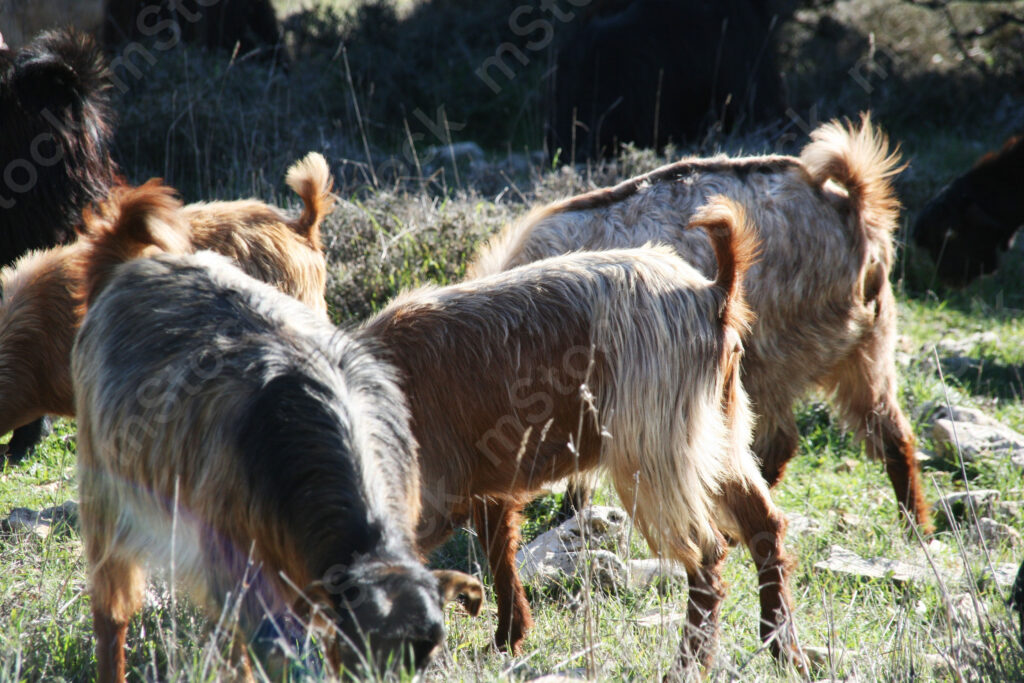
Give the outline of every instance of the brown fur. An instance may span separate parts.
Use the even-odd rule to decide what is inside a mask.
[[[279,210],[255,200],[203,203],[181,207],[172,190],[152,180],[138,189],[116,188],[108,201],[86,214],[88,232],[110,231],[118,220],[124,220],[129,240],[114,242],[112,248],[132,250],[129,254],[110,255],[115,263],[155,249],[174,252],[209,249],[231,257],[249,275],[273,285],[296,298],[326,318],[326,262],[319,246],[319,227],[326,212],[332,209],[330,174],[321,156],[314,153],[295,165],[288,176],[307,207],[298,219],[290,219]],[[0,305],[0,435],[47,414],[74,415],[69,364],[71,344],[82,315],[76,309],[75,291],[94,291],[97,282],[81,280],[86,242],[80,241],[68,246],[30,253],[0,274],[3,296]],[[185,225],[185,232],[175,244],[146,245],[145,220],[161,220],[167,225]],[[107,275],[95,273],[97,280]],[[177,234],[164,230],[161,235]]]
[[[743,541],[755,539],[769,519],[776,522],[771,538],[779,549],[785,521],[773,505],[749,451],[750,417],[736,362],[743,322],[741,295],[742,269],[749,262],[750,240],[727,201],[706,210],[698,220],[713,227],[720,249],[733,248],[714,282],[707,280],[663,247],[578,253],[554,258],[463,284],[405,293],[362,328],[400,369],[420,450],[424,502],[419,534],[424,552],[442,542],[454,528],[472,519],[483,541],[495,583],[498,609],[497,643],[519,653],[533,618],[515,564],[521,508],[549,481],[602,466],[608,470],[624,505],[654,552],[683,562],[690,571],[718,578],[718,560],[724,553],[723,532]],[[791,625],[777,609],[789,599],[781,593],[762,616],[780,630],[772,648],[777,655],[803,664]],[[711,644],[699,652],[683,647],[682,660],[706,663]],[[768,563],[785,580],[786,564],[780,550]]]
[[[819,127],[799,158],[773,156],[745,158],[687,159],[617,185],[538,208],[497,235],[484,247],[468,271],[475,278],[572,250],[618,248],[665,241],[705,274],[714,273],[717,261],[704,233],[685,231],[691,217],[712,195],[725,195],[744,207],[760,243],[759,259],[749,269],[745,283],[748,302],[756,316],[743,360],[743,381],[758,417],[754,445],[768,483],[777,484],[798,445],[792,403],[816,386],[828,393],[847,424],[865,442],[869,456],[884,461],[899,504],[925,529],[931,528],[916,465],[913,433],[899,406],[895,365],[896,304],[888,278],[893,259],[893,234],[898,224],[899,204],[889,180],[899,169],[897,153],[889,150],[888,141],[865,114],[860,124],[832,122]]]

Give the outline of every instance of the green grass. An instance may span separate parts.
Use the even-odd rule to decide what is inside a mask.
[[[466,72],[495,47],[513,3],[475,14],[455,2],[401,3],[393,18],[378,26],[362,25],[354,0],[336,0],[331,12],[306,13],[290,24],[288,39],[300,55],[286,73],[268,64],[190,50],[163,54],[122,100],[117,154],[131,182],[160,174],[190,200],[255,196],[294,208],[295,200],[281,182],[286,166],[312,149],[322,150],[334,164],[341,202],[323,230],[331,272],[328,295],[332,316],[338,324],[355,325],[407,286],[458,281],[478,242],[533,204],[613,182],[690,151],[773,151],[782,143],[769,132],[712,137],[699,147],[664,153],[627,149],[617,161],[571,169],[533,162],[526,169],[474,168],[441,163],[412,178],[415,162],[400,152],[406,125],[416,108],[432,114],[443,103],[451,120],[468,123],[452,139],[479,141],[495,164],[541,143],[534,72],[524,72],[500,99],[481,99],[468,89]],[[962,553],[949,530],[922,544],[900,524],[887,476],[838,425],[819,396],[797,406],[801,446],[774,498],[787,513],[814,519],[816,531],[789,534],[787,546],[797,563],[793,578],[797,625],[803,644],[847,651],[813,673],[819,678],[854,676],[858,680],[958,680],[1021,680],[1024,662],[1004,593],[988,582],[942,587],[928,583],[905,585],[837,576],[813,569],[838,544],[865,557],[883,556],[926,565],[926,552],[942,570],[981,569],[987,561],[974,549]],[[958,59],[939,18],[920,9],[875,0],[865,3],[840,2],[838,41],[818,11],[791,24],[782,57],[795,113],[851,116],[868,105],[902,147],[911,167],[897,180],[908,226],[929,196],[1017,125],[1022,96],[999,79],[981,84]],[[999,272],[959,292],[938,288],[928,259],[905,248],[893,273],[900,306],[901,400],[925,451],[933,450],[929,430],[919,416],[925,404],[947,400],[977,407],[1024,432],[1024,259],[1013,255]],[[641,625],[640,618],[685,611],[685,589],[609,594],[567,586],[530,594],[536,624],[519,659],[496,653],[490,645],[496,617],[492,600],[478,619],[449,611],[447,650],[427,675],[434,680],[523,679],[554,671],[587,672],[602,679],[648,680],[662,675],[675,657],[679,626]],[[0,538],[0,681],[91,680],[94,672],[90,605],[80,538],[74,533]],[[185,598],[163,596],[132,623],[129,664],[137,677],[149,680],[215,680],[227,674],[227,643]],[[735,550],[724,567],[729,593],[723,609],[720,653],[709,679],[788,680],[793,674],[777,668],[758,642],[755,577],[745,551]],[[0,516],[19,506],[40,509],[76,498],[74,422],[60,421],[34,458],[0,472]],[[1024,529],[1024,484],[1021,473],[995,457],[970,464],[965,477],[953,461],[934,459],[923,466],[927,499],[969,486],[1001,490],[999,521]],[[941,379],[927,358],[932,344],[991,331],[999,340],[968,350],[979,366]],[[899,58],[870,94],[852,84],[847,72],[865,53],[871,34]],[[462,532],[433,556],[433,563],[486,574],[486,565],[472,532]],[[528,538],[543,530],[557,500],[546,496],[531,506],[524,530]],[[978,41],[978,54],[1007,71],[1015,64],[1004,42]],[[995,563],[1018,562],[1022,549],[1001,545],[989,548]],[[288,670],[292,680],[320,679],[311,659]],[[936,671],[927,656],[947,656],[952,668]],[[345,38],[353,88],[337,48]],[[963,3],[954,10],[964,22],[978,10]],[[973,620],[972,597],[985,608],[983,624]],[[308,9],[308,3],[277,0],[280,9]],[[604,486],[597,502],[617,504],[616,496]],[[417,155],[442,140],[416,139]],[[635,534],[631,553],[645,557],[646,550]],[[797,150],[804,137],[783,145]]]

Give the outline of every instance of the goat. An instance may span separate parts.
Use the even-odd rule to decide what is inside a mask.
[[[1024,135],[1010,138],[998,152],[990,152],[977,161],[972,169],[955,179],[928,202],[915,223],[912,233],[915,243],[927,250],[936,264],[938,277],[950,286],[964,286],[979,276],[993,272],[998,268],[1001,253],[1008,249],[1011,238],[1024,223],[1024,204],[1019,191],[1024,184]]]
[[[74,335],[80,321],[73,295],[79,263],[88,247],[80,242],[26,255],[13,267],[0,271],[3,296],[0,309],[0,434],[20,428],[47,414],[72,416],[74,411],[69,360]],[[326,265],[318,235],[322,219],[332,210],[331,177],[326,161],[319,153],[311,153],[290,168],[285,179],[304,202],[304,211],[294,221],[277,209],[255,200],[190,204],[181,210],[182,220],[190,226],[189,239],[193,249],[209,249],[233,258],[246,273],[291,294],[326,318]],[[24,458],[34,442],[7,450],[7,460],[14,463]],[[111,207],[119,207],[118,198],[136,191],[122,187],[113,189]],[[155,180],[143,187],[153,190],[157,187]],[[102,206],[94,219],[102,219]]]
[[[105,196],[116,181],[117,168],[109,153],[114,129],[109,94],[109,74],[101,50],[88,36],[68,30],[45,33],[17,52],[0,46],[0,164],[0,267],[9,265],[28,250],[44,248],[73,241],[83,208]]]
[[[451,571],[435,575],[422,567],[413,547],[420,504],[416,444],[408,425],[408,410],[389,366],[377,360],[367,345],[335,329],[323,316],[272,287],[247,276],[222,255],[209,252],[179,254],[189,248],[189,227],[169,189],[152,184],[120,193],[106,205],[106,219],[87,219],[84,252],[76,279],[86,313],[71,354],[77,416],[81,528],[89,568],[99,681],[124,680],[126,626],[143,602],[146,564],[174,568],[174,575],[213,616],[220,615],[230,592],[239,591],[236,647],[257,631],[264,618],[296,613],[329,634],[329,663],[355,672],[365,661],[378,668],[395,657],[421,668],[444,639],[441,596],[464,593],[471,610],[478,610],[482,588],[474,578]]]
[[[683,562],[690,578],[688,625],[681,651],[682,663],[710,661],[723,589],[718,571],[726,549],[722,533],[751,545],[761,581],[762,635],[777,656],[802,661],[790,618],[791,605],[787,585],[789,564],[782,548],[786,519],[772,503],[749,450],[750,420],[746,397],[739,380],[740,334],[750,321],[739,289],[752,255],[750,237],[735,220],[731,204],[705,208],[692,222],[710,230],[721,267],[716,281],[709,281],[664,247],[576,254],[553,258],[471,282],[404,293],[361,328],[399,369],[420,451],[424,504],[418,533],[421,550],[430,550],[471,517],[482,538],[495,582],[498,611],[497,643],[519,653],[532,618],[514,562],[521,509],[545,483],[600,466],[608,469],[626,509],[635,511],[636,524],[654,552]]]
[[[9,265],[29,250],[50,247],[73,240],[83,207],[105,195],[115,181],[117,168],[110,155],[114,118],[110,102],[108,65],[93,39],[69,29],[42,34],[18,51],[10,48],[0,34],[0,219],[0,268]],[[53,7],[27,3],[20,9],[8,8],[18,16],[12,21],[0,21],[16,48],[36,32],[21,34],[34,22],[44,20]],[[14,432],[7,451],[25,455],[46,433],[42,417]]]
[[[888,178],[898,172],[898,152],[890,153],[887,139],[864,114],[860,127],[834,121],[816,128],[800,157],[774,156],[682,160],[617,185],[539,207],[506,228],[484,245],[467,271],[470,277],[480,277],[571,250],[618,248],[658,241],[667,243],[702,272],[711,276],[717,267],[712,245],[703,233],[684,229],[691,217],[712,194],[724,194],[745,207],[761,245],[761,257],[747,275],[747,299],[756,317],[743,359],[743,381],[757,416],[753,448],[769,486],[777,485],[797,448],[798,432],[792,410],[794,401],[815,386],[825,389],[849,426],[865,441],[869,457],[883,460],[899,505],[923,528],[930,531],[930,512],[924,500],[915,458],[915,440],[909,423],[899,406],[894,355],[898,311],[888,278],[893,259],[892,235],[898,224],[899,205]],[[580,479],[567,499],[577,505],[587,498],[586,484]]]
[[[717,124],[729,127],[738,122],[780,118],[786,108],[782,80],[776,64],[772,12],[762,0],[724,0],[713,3],[690,0],[636,0],[628,2],[605,2],[572,11],[566,18],[583,13],[567,27],[555,58],[546,134],[549,155],[561,149],[561,159],[572,161],[617,155],[620,143],[633,142],[639,147],[662,148],[668,142],[692,141]]]

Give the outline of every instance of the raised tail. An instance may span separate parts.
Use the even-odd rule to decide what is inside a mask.
[[[305,157],[291,166],[286,175],[286,182],[291,189],[299,195],[304,203],[302,215],[290,225],[296,233],[305,238],[313,248],[321,249],[320,227],[324,218],[334,209],[334,199],[332,194],[333,180],[329,167],[324,157],[316,152],[311,152]]]
[[[82,311],[93,303],[109,281],[118,266],[130,260],[160,252],[182,253],[190,251],[189,226],[180,216],[181,203],[173,189],[162,184],[159,179],[152,179],[143,185],[135,188],[123,186],[114,189],[97,211],[87,210],[84,215],[83,253],[79,262],[76,280],[79,284],[78,299]]]
[[[817,185],[822,185],[830,179],[846,189],[853,209],[866,226],[878,229],[890,234],[898,228],[900,204],[889,179],[904,169],[898,148],[891,151],[888,136],[872,123],[869,113],[862,113],[859,127],[848,120],[841,121],[835,120],[820,126],[811,133],[811,141],[801,153],[801,159]]]
[[[757,240],[747,221],[745,210],[740,204],[724,196],[716,195],[709,198],[706,204],[699,208],[690,221],[688,228],[702,227],[708,232],[716,256],[718,267],[715,284],[725,292],[725,298],[721,313],[724,324],[737,330],[745,330],[752,323],[753,315],[743,296],[743,279],[748,268],[755,261],[757,250]]]

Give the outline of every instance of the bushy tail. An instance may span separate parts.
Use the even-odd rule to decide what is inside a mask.
[[[871,123],[870,113],[862,113],[859,127],[847,119],[842,122],[835,120],[820,126],[810,134],[812,141],[802,151],[801,158],[815,182],[820,185],[831,179],[846,189],[853,209],[866,227],[884,231],[886,239],[898,228],[900,204],[889,179],[904,169],[898,148],[891,150],[886,134]]]
[[[286,175],[286,182],[292,190],[300,196],[304,203],[303,213],[292,225],[293,230],[302,237],[306,238],[312,247],[320,250],[320,227],[323,220],[334,208],[334,199],[332,194],[333,180],[326,159],[318,152],[310,152],[306,157],[291,166]]]
[[[744,208],[736,202],[724,196],[716,195],[709,198],[706,204],[699,208],[691,219],[688,228],[702,227],[708,232],[716,255],[718,270],[715,282],[726,294],[721,313],[723,321],[727,326],[737,330],[744,330],[751,324],[753,315],[743,296],[743,279],[747,270],[756,258],[758,240],[749,226]]]
[[[79,284],[78,298],[81,312],[91,305],[107,284],[119,265],[131,260],[157,252],[183,253],[190,251],[189,226],[180,216],[181,203],[173,189],[162,184],[159,179],[152,179],[140,187],[116,187],[96,211],[86,210],[84,217],[83,250],[76,279]]]

